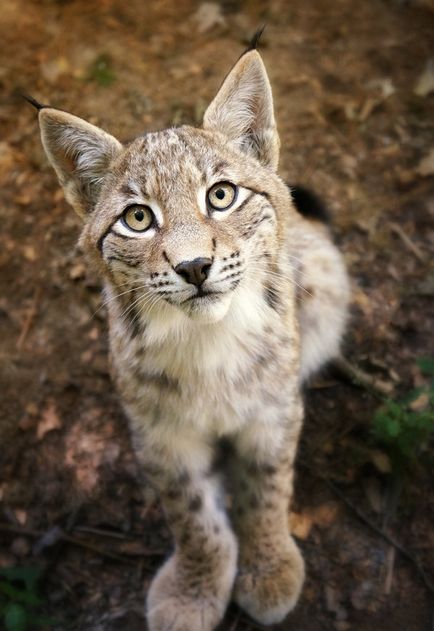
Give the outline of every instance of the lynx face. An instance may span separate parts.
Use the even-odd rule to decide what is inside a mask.
[[[136,289],[136,309],[177,308],[195,320],[210,322],[220,320],[228,310],[234,292],[254,274],[262,258],[271,250],[276,228],[276,214],[266,195],[239,165],[240,160],[221,142],[216,142],[215,134],[206,133],[187,127],[147,135],[135,141],[122,155],[116,169],[122,169],[123,177],[110,179],[95,210],[96,217],[104,217],[103,234],[99,222],[90,222],[86,230],[93,242],[97,244],[108,273],[120,291]]]
[[[85,219],[81,243],[93,256],[100,270],[119,296],[128,297],[130,312],[150,314],[173,309],[199,322],[216,322],[225,316],[237,291],[255,281],[276,255],[276,237],[284,222],[277,220],[278,206],[284,207],[287,215],[291,203],[288,191],[276,174],[279,142],[275,126],[270,86],[261,59],[256,51],[249,51],[239,61],[205,114],[203,129],[184,127],[146,134],[125,147],[112,136],[74,116],[52,108],[43,107],[40,112],[42,140],[47,154],[64,188],[67,199]]]

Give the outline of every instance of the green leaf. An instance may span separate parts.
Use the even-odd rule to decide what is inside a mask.
[[[417,364],[424,375],[433,376],[434,376],[434,358],[426,357],[421,357],[416,360]]]
[[[7,608],[4,617],[5,630],[10,631],[25,631],[27,628],[27,615],[24,607],[20,605],[15,603],[11,603]]]
[[[20,581],[24,583],[28,591],[35,591],[38,582],[42,574],[42,568],[35,566],[24,566],[20,567],[0,568],[0,577],[2,576],[9,581]]]
[[[11,583],[4,581],[0,582],[0,592],[6,595],[10,600],[17,601],[25,603],[29,605],[38,605],[42,603],[42,602],[35,593],[14,587]]]
[[[115,81],[116,77],[115,73],[112,67],[112,62],[110,56],[106,54],[101,54],[96,58],[92,64],[89,69],[89,79],[96,81],[100,85],[104,87],[108,87]]]

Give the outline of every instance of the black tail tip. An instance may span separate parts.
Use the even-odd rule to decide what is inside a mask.
[[[319,221],[330,226],[331,222],[331,217],[329,211],[317,195],[308,189],[302,186],[297,185],[295,186],[289,186],[293,202],[298,212],[307,219]]]
[[[38,111],[42,110],[43,108],[47,107],[46,105],[42,104],[35,99],[35,98],[30,95],[26,93],[21,93],[21,97],[31,105]]]

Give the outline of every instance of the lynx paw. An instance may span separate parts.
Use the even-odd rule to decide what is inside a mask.
[[[223,616],[228,603],[235,573],[235,561],[228,567],[223,575],[216,578],[212,576],[197,576],[187,580],[177,572],[176,557],[173,557],[166,562],[152,582],[147,599],[147,616],[149,631],[213,631]]]
[[[301,554],[292,538],[289,538],[286,550],[276,550],[272,557],[267,558],[255,559],[254,550],[250,557],[240,564],[240,571],[235,583],[234,596],[234,601],[255,620],[262,624],[267,625],[281,622],[294,607],[300,594],[304,579],[304,564]]]

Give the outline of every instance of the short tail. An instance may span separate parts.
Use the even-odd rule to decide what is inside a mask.
[[[289,186],[294,204],[297,210],[300,214],[308,219],[322,222],[329,225],[331,221],[330,213],[322,202],[317,196],[317,195],[308,189],[302,186],[297,185],[295,186]]]

